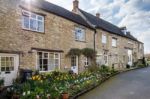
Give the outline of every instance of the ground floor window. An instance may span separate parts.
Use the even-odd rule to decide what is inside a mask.
[[[7,57],[0,56],[0,71],[13,71],[14,69],[14,57],[9,57],[5,56]]]
[[[91,62],[90,58],[86,57],[85,56],[84,66],[89,66],[90,64],[90,60]]]
[[[56,53],[46,52],[37,52],[37,61],[38,69],[41,71],[49,71],[57,69],[59,69],[60,65],[60,53]]]
[[[108,56],[106,55],[104,55],[104,64],[106,65],[108,62]]]
[[[71,59],[71,66],[74,67],[72,66],[77,66],[77,56],[72,56]]]

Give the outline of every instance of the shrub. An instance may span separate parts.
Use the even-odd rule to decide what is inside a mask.
[[[139,64],[138,67],[140,68],[145,67],[147,66],[143,64]]]
[[[88,71],[93,72],[97,71],[98,69],[99,71],[99,67],[96,65],[91,65],[89,66],[88,67]]]
[[[145,66],[146,64],[146,62],[145,57],[143,57],[142,62]]]
[[[4,79],[2,78],[0,78],[0,87],[4,85]]]
[[[81,50],[77,48],[74,48],[70,49],[70,50],[67,54],[66,56],[70,57],[71,56],[80,56],[81,54]]]
[[[88,57],[92,59],[95,57],[96,53],[93,49],[89,48],[86,48],[82,49],[82,54],[86,57]]]

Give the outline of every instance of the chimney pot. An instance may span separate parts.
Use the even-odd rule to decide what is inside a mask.
[[[100,13],[96,13],[96,17],[100,18]]]

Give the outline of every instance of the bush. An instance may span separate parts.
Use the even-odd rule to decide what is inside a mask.
[[[139,64],[138,67],[140,68],[145,67],[147,66],[143,64]]]
[[[0,78],[0,87],[4,85],[4,79]]]
[[[89,66],[88,67],[88,71],[93,72],[97,71],[98,69],[99,71],[99,67],[96,65],[91,65]]]

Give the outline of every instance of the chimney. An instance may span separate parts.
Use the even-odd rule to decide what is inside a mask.
[[[96,13],[96,17],[100,18],[100,13]]]
[[[76,13],[77,13],[77,11],[79,7],[79,1],[78,0],[74,0],[73,3],[73,10],[72,11]]]
[[[125,34],[123,35],[127,35],[128,31],[127,33],[127,29],[126,26],[122,26],[124,27],[120,27],[120,30]]]

